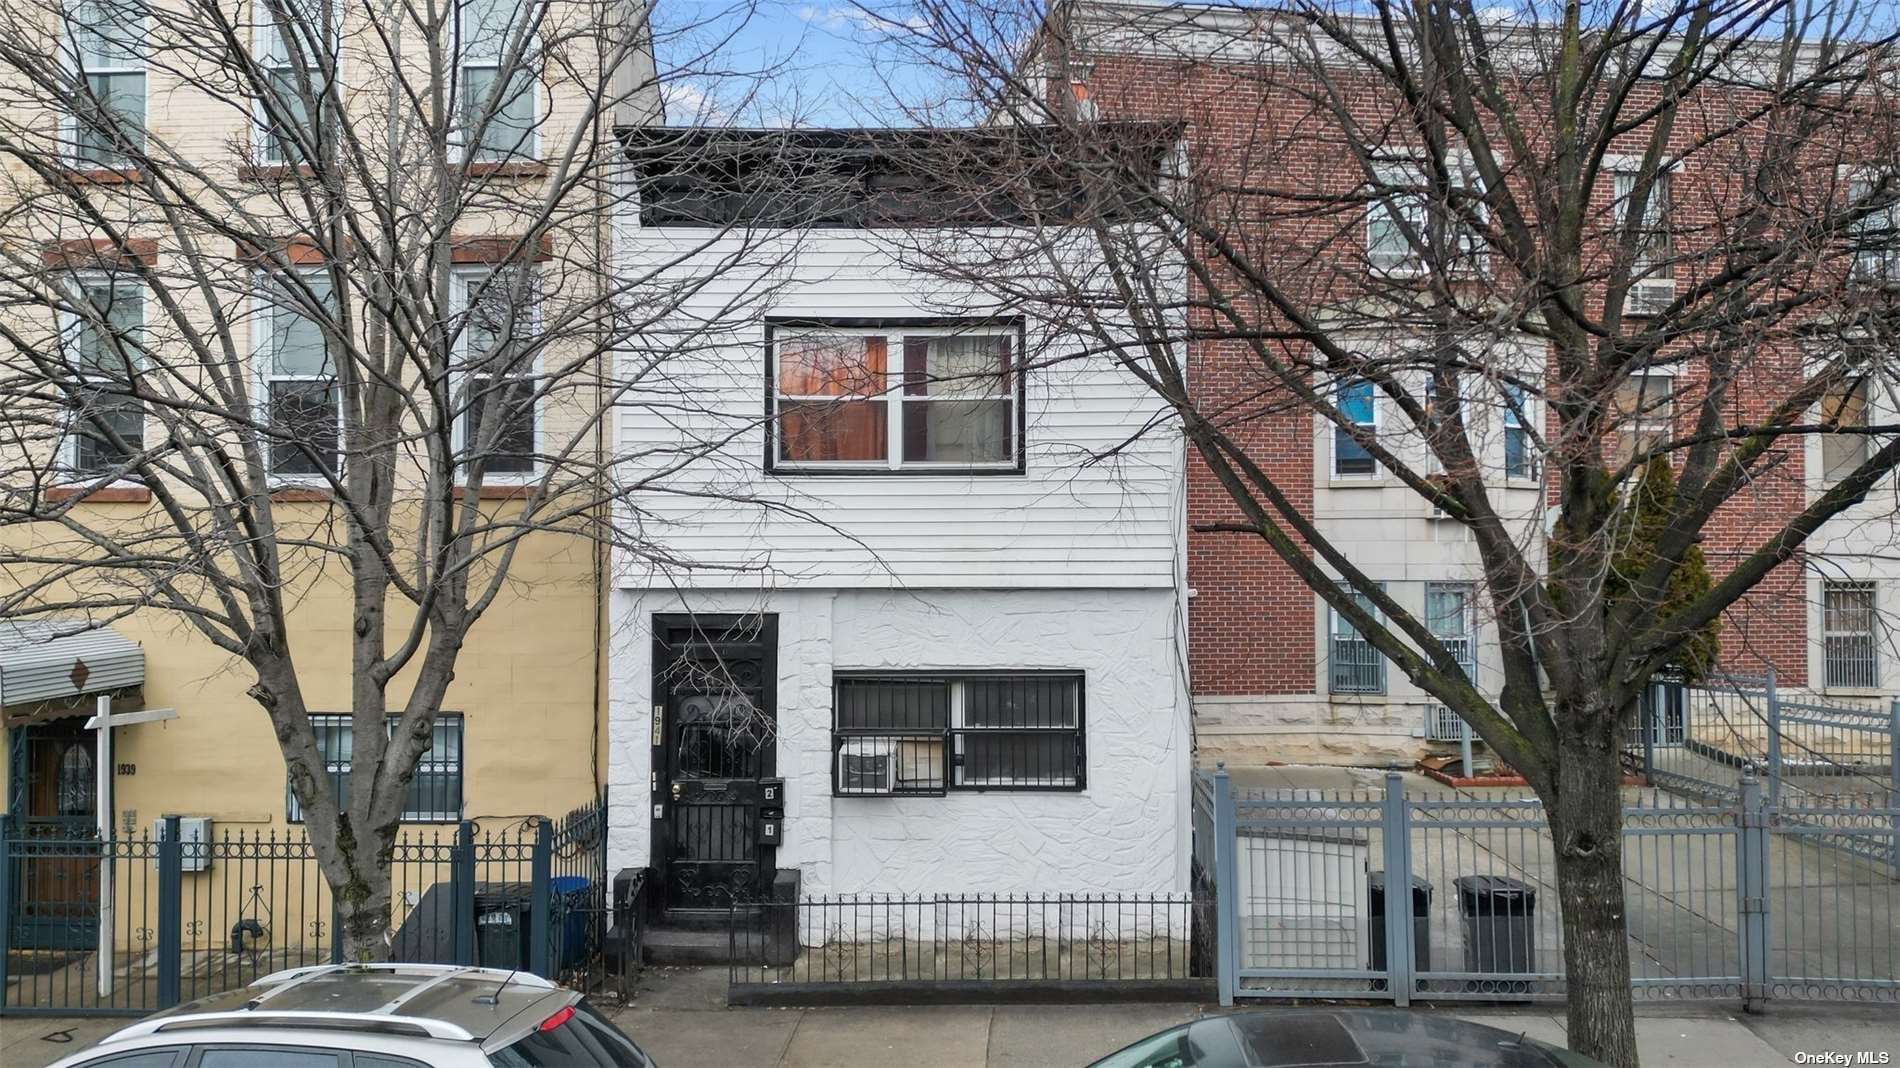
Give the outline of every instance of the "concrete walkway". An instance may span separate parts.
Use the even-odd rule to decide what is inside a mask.
[[[1184,1004],[1048,1006],[1026,1005],[873,1008],[727,1009],[723,1004],[725,969],[651,969],[642,977],[634,1005],[614,1012],[614,1018],[663,1065],[744,1068],[1033,1068],[1084,1064],[1149,1033],[1220,1009]],[[1644,1065],[1746,1068],[1796,1063],[1796,1053],[1848,1052],[1873,1051],[1900,1065],[1900,1017],[1891,1006],[1809,1004],[1777,1004],[1764,1014],[1745,1015],[1713,1007],[1639,1005],[1639,1039]],[[0,1063],[8,1068],[40,1068],[123,1025],[123,1019],[0,1018]],[[1447,1013],[1562,1044],[1562,1013],[1549,1008],[1514,1011],[1471,1006],[1414,1010]]]

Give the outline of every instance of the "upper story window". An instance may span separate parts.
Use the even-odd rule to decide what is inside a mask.
[[[272,431],[268,452],[269,471],[273,476],[308,477],[338,471],[342,398],[325,323],[310,313],[319,306],[330,324],[336,322],[336,298],[328,272],[313,271],[300,274],[300,286],[266,283],[260,286],[257,328],[259,343],[256,364],[264,393],[264,416]]]
[[[318,147],[325,102],[339,61],[342,0],[254,0],[256,28],[255,53],[268,85],[257,104],[257,144],[260,161],[272,164],[292,164],[306,161],[310,149]]]
[[[1362,379],[1354,379],[1339,383],[1336,389],[1335,404],[1343,417],[1366,434],[1376,437],[1378,432],[1378,407],[1373,383]],[[1335,424],[1333,431],[1333,476],[1338,477],[1363,477],[1377,475],[1378,466],[1370,451],[1345,428]]]
[[[75,477],[95,478],[117,473],[121,475],[144,443],[144,410],[132,393],[143,349],[144,317],[144,291],[135,280],[104,273],[79,276],[74,296],[83,304],[64,316],[62,334],[69,347],[63,358],[80,382],[68,438],[67,466]]]
[[[1863,432],[1868,425],[1869,377],[1861,376],[1839,382],[1829,388],[1820,402],[1820,423],[1831,432],[1820,435],[1822,479],[1832,484],[1859,467],[1870,455],[1871,437]]]
[[[815,324],[768,327],[768,368],[772,409],[769,470],[819,472],[1022,472],[1022,427],[1023,377],[1015,355],[1021,348],[1020,330],[1002,326],[853,326]]]
[[[1673,246],[1671,230],[1672,195],[1672,174],[1664,171],[1657,174],[1649,190],[1636,236],[1635,254],[1631,270],[1632,282],[1628,305],[1634,311],[1656,310],[1673,297]],[[1614,174],[1614,194],[1615,222],[1619,235],[1629,227],[1629,212],[1636,192],[1637,172],[1620,171]]]
[[[456,277],[459,305],[466,311],[460,340],[466,402],[459,429],[464,464],[480,459],[485,475],[519,476],[535,472],[537,449],[536,377],[531,345],[535,323],[536,278],[526,267],[505,269],[459,272]]]
[[[1661,447],[1672,438],[1674,423],[1674,379],[1670,374],[1653,372],[1632,374],[1619,385],[1614,397],[1616,422],[1615,458],[1618,463],[1626,462],[1637,454]]]
[[[1858,279],[1880,282],[1900,282],[1900,200],[1894,200],[1856,221],[1848,233],[1854,252],[1853,274]],[[1877,182],[1871,177],[1860,177],[1849,181],[1850,203],[1860,203],[1874,194]]]
[[[1482,270],[1486,246],[1481,231],[1466,212],[1474,212],[1482,219],[1483,205],[1455,166],[1451,173],[1452,181],[1461,191],[1462,206],[1452,204],[1454,198],[1436,199],[1425,164],[1403,160],[1377,164],[1374,171],[1377,185],[1367,210],[1367,258],[1374,271],[1390,274],[1417,274],[1434,266],[1446,273],[1468,273]],[[1439,263],[1427,263],[1428,251]]]
[[[146,36],[142,5],[121,0],[85,0],[68,10],[70,57],[74,72],[84,83],[91,100],[77,100],[70,120],[73,161],[77,167],[92,169],[127,169],[132,165],[126,154],[129,148],[143,147],[146,104]]]
[[[1532,419],[1533,410],[1528,393],[1521,385],[1507,383],[1502,386],[1504,397],[1501,417],[1504,454],[1504,472],[1507,478],[1535,478],[1537,474],[1537,460],[1534,443],[1527,421]]]
[[[537,45],[533,20],[542,5],[524,0],[462,0],[457,6],[455,53],[457,57],[457,130],[468,159],[475,161],[498,161],[532,159],[537,155],[536,132],[538,121],[534,67]]]

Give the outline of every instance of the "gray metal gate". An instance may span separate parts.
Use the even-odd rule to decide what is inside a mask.
[[[1194,791],[1197,868],[1212,868],[1218,919],[1216,955],[1221,999],[1335,997],[1410,1000],[1556,1001],[1564,998],[1563,939],[1552,844],[1541,803],[1530,797],[1475,799],[1449,791],[1407,795],[1397,774],[1388,775],[1383,791],[1241,791],[1222,770],[1200,776]],[[1733,803],[1690,801],[1652,790],[1625,811],[1623,851],[1632,976],[1639,998],[1900,1000],[1900,881],[1891,863],[1900,808],[1824,804],[1804,797],[1773,804],[1752,774],[1742,774]],[[1870,848],[1844,849],[1843,837]]]

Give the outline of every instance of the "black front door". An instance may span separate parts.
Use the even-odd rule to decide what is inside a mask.
[[[769,882],[774,851],[760,842],[761,780],[775,773],[776,725],[773,702],[777,652],[774,616],[661,617],[655,618],[655,705],[661,721],[654,735],[654,866],[663,888],[663,904],[670,909],[725,908],[735,901],[757,900]]]

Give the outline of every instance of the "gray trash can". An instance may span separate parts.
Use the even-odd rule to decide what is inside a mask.
[[[1414,972],[1429,971],[1431,966],[1429,938],[1429,922],[1432,886],[1425,878],[1414,875],[1410,877]],[[1387,932],[1385,907],[1386,889],[1386,872],[1375,871],[1368,874],[1368,911],[1370,930],[1370,954],[1369,967],[1373,970],[1385,970],[1387,966]],[[1385,989],[1385,980],[1374,980],[1375,989]]]
[[[1466,972],[1496,974],[1521,974],[1535,971],[1535,918],[1536,892],[1529,884],[1509,877],[1493,875],[1472,875],[1455,879],[1464,927],[1464,965]],[[1509,992],[1527,992],[1528,982],[1503,983],[1485,980],[1468,984],[1468,988]]]

